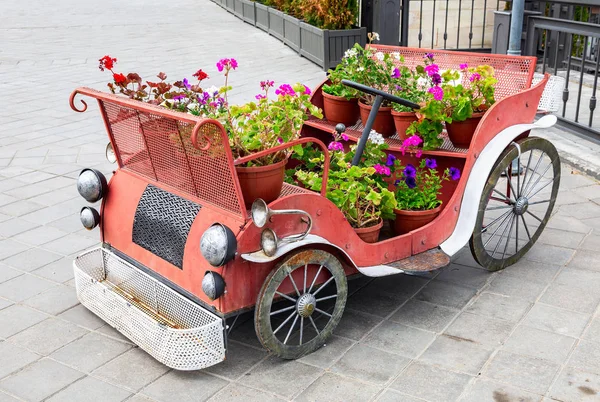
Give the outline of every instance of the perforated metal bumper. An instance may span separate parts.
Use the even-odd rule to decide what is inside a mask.
[[[153,278],[134,267],[113,253],[101,247],[79,255],[74,261],[74,271],[78,298],[82,304],[119,331],[159,361],[169,367],[180,370],[197,370],[217,364],[225,359],[225,344],[223,322],[221,318],[187,299]]]

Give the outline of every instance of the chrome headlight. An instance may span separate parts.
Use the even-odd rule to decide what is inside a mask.
[[[220,223],[216,223],[206,230],[202,236],[200,243],[200,250],[204,258],[213,266],[217,267],[225,264],[233,258],[237,250],[237,242],[233,233],[230,229]]]
[[[111,142],[109,142],[106,147],[105,151],[105,155],[108,162],[112,164],[116,163],[117,159],[116,155],[115,153]]]
[[[251,217],[257,227],[261,228],[265,226],[270,216],[270,211],[265,201],[259,198],[253,202],[251,210]]]
[[[278,245],[278,240],[277,236],[273,230],[269,229],[265,229],[261,234],[261,247],[263,251],[267,256],[271,257],[276,254]]]
[[[77,181],[77,188],[80,195],[89,202],[93,203],[99,201],[105,194],[107,190],[107,181],[104,175],[100,172],[94,169],[89,169],[89,168],[81,171]]]
[[[225,288],[225,283],[221,275],[215,272],[211,271],[207,271],[202,281],[202,290],[207,296],[210,300],[214,300],[221,296],[224,292]]]
[[[95,208],[89,207],[83,207],[80,212],[80,220],[82,224],[87,230],[91,230],[95,228],[99,224],[100,220],[100,216],[98,212]]]

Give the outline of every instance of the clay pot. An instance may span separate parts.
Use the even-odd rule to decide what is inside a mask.
[[[285,170],[287,159],[270,165],[254,167],[244,167],[236,166],[237,173],[245,204],[249,209],[256,198],[262,198],[267,204],[276,199],[281,192],[283,186]]]
[[[472,117],[465,120],[446,124],[446,129],[450,140],[455,147],[467,149],[469,147],[475,131],[484,113],[480,112],[481,113],[473,113]]]
[[[393,110],[391,112],[394,122],[396,131],[399,137],[399,138],[403,140],[407,138],[406,131],[413,122],[418,120],[414,112],[397,112]]]
[[[394,224],[394,230],[397,235],[405,234],[417,229],[433,221],[439,214],[441,210],[441,205],[433,209],[421,211],[403,210],[394,210],[396,217]]]
[[[380,107],[376,116],[372,129],[379,133],[384,137],[389,137],[395,134],[396,130],[393,118],[391,113],[392,109],[391,107]],[[358,103],[360,110],[360,114],[363,126],[366,124],[368,117],[371,111],[372,107],[371,105],[366,105],[359,101]]]
[[[323,105],[325,116],[329,122],[335,124],[342,123],[347,126],[353,126],[357,121],[359,116],[358,101],[356,98],[348,100],[347,98],[327,94],[323,91]]]
[[[376,243],[379,238],[379,234],[383,225],[383,220],[380,219],[379,223],[373,226],[361,228],[353,228],[357,234],[364,242],[369,243]]]

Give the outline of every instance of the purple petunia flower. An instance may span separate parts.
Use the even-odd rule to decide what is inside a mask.
[[[433,53],[426,53],[424,56],[424,58],[431,60],[433,60],[434,56]]]
[[[399,85],[395,85],[396,90],[399,91],[403,91],[403,88]]]
[[[405,178],[410,178],[410,177],[414,178],[416,175],[416,169],[412,164],[408,164],[403,171],[403,174]]]
[[[347,134],[343,133],[341,135],[342,140],[347,141],[349,140],[349,138]]]
[[[311,91],[309,87],[305,85],[304,86],[304,94],[307,95],[311,95],[312,92]]]
[[[344,149],[342,143],[336,141],[332,141],[328,146],[328,149],[332,151],[341,151]]]
[[[175,101],[179,101],[187,98],[187,96],[183,94],[179,94],[181,95],[177,95],[172,98]]]
[[[458,168],[452,167],[449,170],[449,174],[451,179],[455,181],[459,179],[461,175],[460,171]]]
[[[283,144],[284,142],[283,138],[282,137],[278,137],[277,140],[279,144]]]
[[[431,76],[432,84],[437,85],[441,84],[442,80],[440,74],[436,73],[432,75]]]
[[[470,78],[469,78],[471,82],[476,81],[481,79],[481,75],[477,73],[473,73]]]
[[[390,167],[394,165],[394,160],[395,162],[396,158],[393,154],[389,154],[387,155],[386,166]]]
[[[426,73],[430,76],[431,76],[434,74],[438,74],[439,72],[439,66],[436,64],[431,64],[429,65],[428,65],[424,68]]]
[[[406,177],[405,180],[405,182],[408,187],[408,188],[412,189],[416,187],[416,181],[415,177]]]
[[[397,186],[398,186],[398,185],[400,182],[400,180],[398,179],[394,181],[394,185]]]
[[[434,98],[434,99],[439,101],[443,99],[444,93],[443,89],[442,88],[438,86],[434,86],[427,91],[432,94],[433,94]]]
[[[185,87],[189,90],[191,89],[191,84],[190,86],[189,82],[187,78],[184,78],[182,82]]]
[[[400,70],[398,68],[394,68],[391,75],[392,78],[400,78],[401,74],[400,75]]]
[[[432,159],[427,158],[425,162],[425,166],[430,169],[434,169],[437,167],[437,163],[435,159],[431,158]]]
[[[468,64],[466,63],[461,63],[459,66],[460,69],[462,70],[466,70],[468,68]]]
[[[254,97],[258,100],[265,99],[266,99],[266,96],[262,94],[259,94]]]

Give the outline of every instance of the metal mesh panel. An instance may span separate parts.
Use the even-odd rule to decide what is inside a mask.
[[[217,364],[225,359],[223,320],[162,284],[105,249],[98,248],[85,252],[74,260],[74,270],[77,295],[82,304],[118,330],[159,361],[169,367],[180,370],[197,370]]]
[[[509,58],[503,55],[473,54],[467,54],[459,52],[454,52],[430,50],[411,48],[393,47],[370,45],[375,49],[385,53],[399,52],[405,59],[404,65],[410,68],[423,64],[423,57],[426,52],[434,53],[435,63],[438,64],[441,70],[454,69],[458,69],[461,63],[468,63],[469,66],[488,65],[492,66],[495,70],[495,76],[498,80],[495,93],[496,101],[505,97],[519,92],[530,87],[531,83],[531,73],[534,66],[532,60],[527,58]],[[396,64],[400,65],[399,60]]]
[[[547,82],[538,106],[538,110],[544,112],[549,112],[551,113],[559,111],[563,103],[562,96],[565,85],[565,78],[557,76],[550,76]],[[541,81],[544,77],[544,75],[535,73],[534,76],[532,85],[534,85]]]
[[[190,229],[201,206],[151,185],[148,185],[141,197],[136,210],[132,234],[132,241],[147,250],[182,269],[183,263],[184,250]]]
[[[280,198],[290,195],[296,194],[309,193],[313,191],[309,190],[293,185],[286,183],[284,183],[280,194],[279,197]]]
[[[228,161],[228,144],[223,143],[221,129],[217,124],[207,123],[202,126],[198,135],[200,145],[205,146],[208,138],[211,146],[205,151],[196,149],[191,142],[191,135],[194,128],[193,124],[170,117],[165,117],[152,113],[152,109],[141,102],[140,109],[103,101],[99,101],[105,112],[110,131],[113,137],[123,169],[132,171],[152,180],[175,188],[185,194],[202,200],[202,204],[208,203],[227,210],[237,215],[241,215],[242,208],[237,196],[233,168]]]

